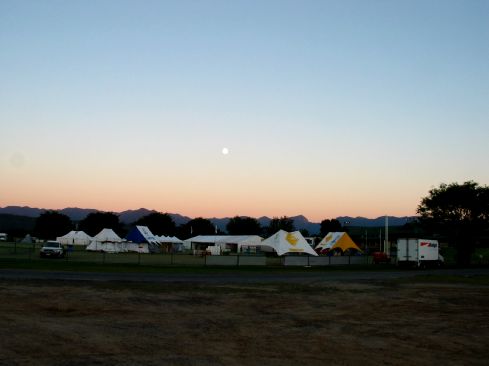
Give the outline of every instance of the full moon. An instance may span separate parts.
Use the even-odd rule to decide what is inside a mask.
[[[229,153],[229,149],[225,147],[222,149],[222,154],[225,155],[227,155]]]

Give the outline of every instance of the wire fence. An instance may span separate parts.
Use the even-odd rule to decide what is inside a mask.
[[[232,253],[225,255],[206,255],[203,251],[175,253],[146,253],[126,252],[114,253],[87,251],[85,247],[74,246],[65,249],[65,256],[56,260],[62,261],[84,263],[111,264],[135,264],[143,266],[312,266],[359,265],[370,265],[374,262],[371,256],[323,256],[315,257],[307,255],[288,255],[280,257],[263,253]],[[55,259],[40,257],[40,250],[43,244],[39,243],[28,244],[20,243],[0,243],[0,259],[9,260],[50,261]]]
[[[374,265],[374,257],[369,255],[333,256],[288,255],[280,257],[264,253],[232,253],[225,255],[206,255],[204,251],[188,251],[180,253],[142,253],[130,252],[112,253],[88,251],[82,246],[74,246],[66,248],[66,255],[58,260],[70,262],[101,264],[135,264],[143,266],[290,266],[302,266],[306,267],[327,266],[349,266]],[[37,243],[29,244],[13,242],[0,242],[0,260],[10,260],[49,261],[53,259],[40,257],[40,249],[44,243]],[[486,252],[473,253],[472,265],[489,266],[489,257]],[[445,259],[445,265],[455,265],[454,257],[449,255]],[[397,263],[394,256],[389,263],[393,264]]]

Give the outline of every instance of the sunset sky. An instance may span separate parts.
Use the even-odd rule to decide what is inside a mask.
[[[19,205],[47,208],[77,207],[116,211],[143,207],[195,217],[306,215],[312,222],[343,215],[373,217],[387,214],[396,216],[413,215],[421,198],[438,184],[473,180],[485,186],[489,183],[489,1],[365,0],[153,1],[38,1],[0,0],[0,206]]]

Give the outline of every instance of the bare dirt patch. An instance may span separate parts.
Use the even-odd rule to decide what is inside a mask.
[[[299,365],[433,365],[486,365],[489,342],[489,287],[464,284],[385,284],[337,283],[306,285],[252,285],[130,284],[49,283],[0,281],[0,365],[9,365]]]

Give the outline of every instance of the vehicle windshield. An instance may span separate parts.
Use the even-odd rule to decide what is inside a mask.
[[[44,245],[45,247],[60,248],[60,243],[52,242],[48,242]]]

